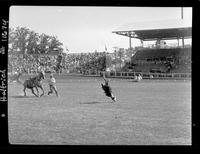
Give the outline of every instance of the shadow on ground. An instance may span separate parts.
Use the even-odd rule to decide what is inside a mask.
[[[37,98],[48,97],[46,96],[45,95],[41,97],[37,97],[33,95],[24,96],[22,95],[17,95],[13,96],[9,96],[9,97],[14,98]]]
[[[80,104],[98,104],[107,103],[111,103],[109,102],[101,102],[97,101],[93,101],[91,102],[80,102]]]
[[[140,81],[128,80],[128,82],[130,82],[139,83]]]

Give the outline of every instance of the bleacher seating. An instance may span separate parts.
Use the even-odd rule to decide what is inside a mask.
[[[149,72],[153,69],[159,69],[164,72],[168,72],[185,73],[190,73],[191,71],[191,47],[187,47],[183,48],[178,48],[158,49],[146,49],[148,48],[138,50],[134,56],[133,56],[131,61],[134,66],[134,71]]]

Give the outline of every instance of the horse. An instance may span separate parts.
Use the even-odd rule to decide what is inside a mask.
[[[31,89],[32,93],[37,97],[40,97],[44,95],[44,90],[42,86],[41,81],[43,79],[45,79],[45,74],[42,70],[42,72],[39,72],[39,74],[37,76],[29,78],[30,79],[25,80],[23,84],[24,88],[23,90],[24,92],[24,96],[26,96],[26,88]],[[43,93],[39,96],[39,93],[38,88],[39,88],[41,89]],[[36,95],[33,88],[36,88],[37,92],[37,93]]]

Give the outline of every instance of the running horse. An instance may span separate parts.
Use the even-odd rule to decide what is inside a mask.
[[[45,79],[45,75],[44,71],[41,71],[37,76],[29,78],[30,79],[25,80],[23,85],[24,87],[23,92],[24,90],[24,96],[26,96],[26,88],[31,89],[32,93],[37,97],[40,97],[44,95],[44,90],[42,86],[41,80],[44,79]],[[43,93],[39,96],[39,92],[38,88],[39,88],[41,89]],[[37,95],[34,91],[34,89],[35,87],[37,91]]]

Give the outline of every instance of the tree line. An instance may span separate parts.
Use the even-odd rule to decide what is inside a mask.
[[[42,33],[43,34],[38,34],[38,33],[25,27],[17,27],[16,29],[12,28],[9,28],[9,51],[10,53],[27,54],[45,54],[58,53],[62,53],[63,51],[63,47],[62,49],[63,44],[58,40],[57,36],[50,36],[46,34]]]

